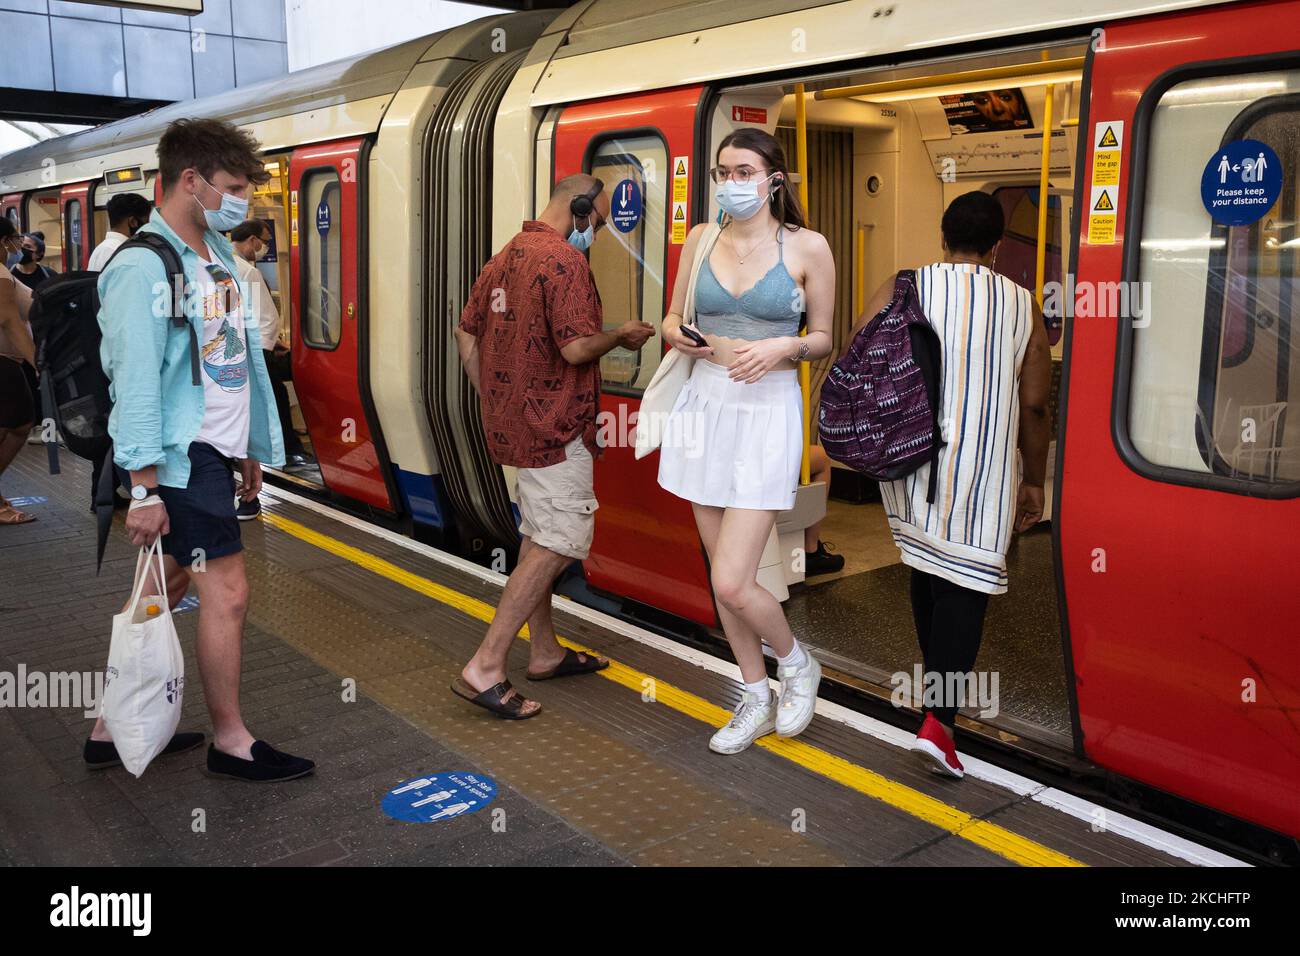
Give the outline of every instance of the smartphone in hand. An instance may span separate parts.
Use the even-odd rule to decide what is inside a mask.
[[[695,329],[689,325],[684,324],[679,327],[681,332],[688,338],[698,347],[707,347],[707,343],[704,337]]]

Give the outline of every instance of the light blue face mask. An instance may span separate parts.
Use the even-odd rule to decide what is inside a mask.
[[[585,251],[590,248],[594,239],[594,223],[589,218],[589,224],[585,230],[580,231],[576,228],[576,218],[573,227],[566,241],[580,251]]]
[[[220,207],[216,210],[206,209],[195,195],[195,200],[203,210],[208,227],[214,231],[222,232],[231,230],[246,220],[249,201],[218,190],[222,198]],[[217,189],[200,174],[199,178],[212,189]]]
[[[729,179],[718,186],[716,197],[721,210],[737,220],[747,220],[757,213],[766,200],[758,195],[758,184],[772,178],[777,173],[773,173],[763,180],[741,184]]]

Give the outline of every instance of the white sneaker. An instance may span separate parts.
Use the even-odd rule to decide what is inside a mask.
[[[756,694],[745,692],[730,722],[714,734],[709,743],[709,748],[718,754],[737,754],[748,748],[759,737],[772,733],[775,729],[776,700],[769,690],[768,699],[763,703]]]
[[[821,673],[820,665],[813,656],[805,651],[806,662],[802,667],[788,666],[778,667],[778,677],[782,680],[776,719],[776,734],[783,737],[792,737],[802,733],[813,719]]]

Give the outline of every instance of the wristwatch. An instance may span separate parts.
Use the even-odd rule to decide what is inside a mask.
[[[157,490],[157,486],[149,486],[137,484],[131,487],[130,495],[133,501],[142,501],[152,495],[156,494]]]

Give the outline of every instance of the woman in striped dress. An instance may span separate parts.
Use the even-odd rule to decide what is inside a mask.
[[[1042,518],[1048,434],[1047,408],[1051,360],[1043,317],[1030,292],[991,269],[1005,225],[1001,206],[992,196],[978,191],[961,195],[950,204],[942,219],[944,260],[916,270],[918,300],[942,344],[942,408],[939,416],[946,442],[937,455],[938,480],[934,503],[926,503],[930,464],[901,480],[880,484],[884,507],[903,562],[912,568],[911,601],[927,681],[941,692],[941,706],[925,706],[925,719],[913,748],[935,770],[959,778],[964,774],[952,741],[959,700],[950,692],[965,682],[949,675],[966,675],[975,668],[989,596],[1007,591],[1007,555],[1012,533],[1028,530]],[[867,306],[864,320],[889,305],[895,283],[892,276]]]

